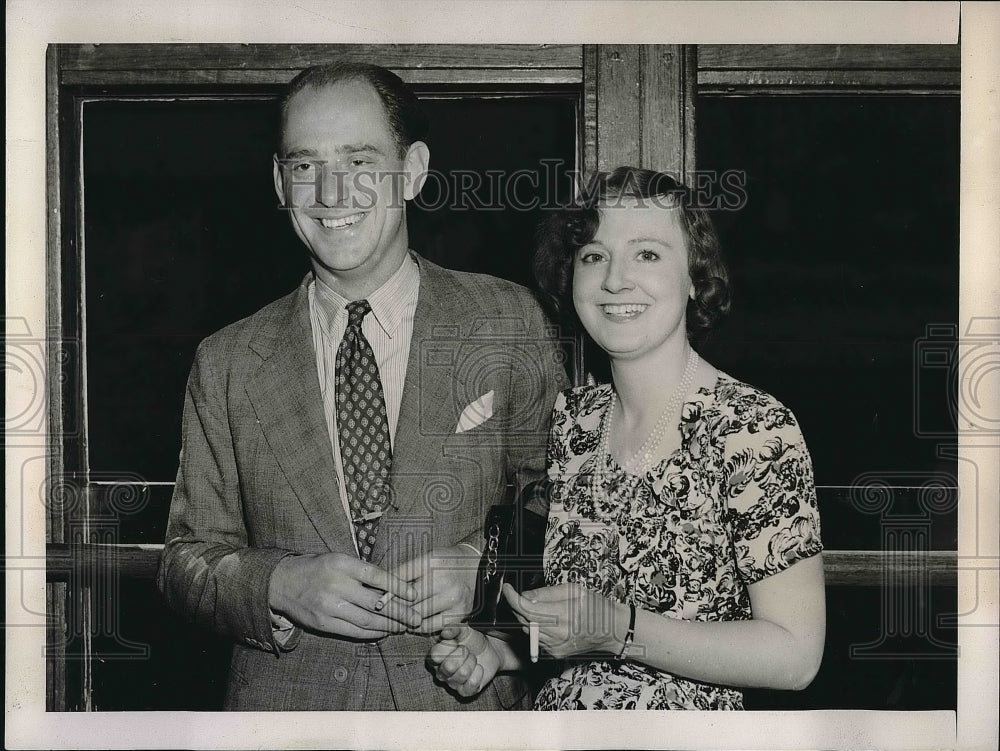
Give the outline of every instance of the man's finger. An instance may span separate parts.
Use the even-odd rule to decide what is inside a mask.
[[[464,618],[464,614],[456,611],[447,611],[428,617],[424,617],[418,627],[413,629],[414,633],[429,635],[441,632],[443,628],[459,622]]]
[[[404,582],[410,582],[421,577],[425,574],[429,574],[431,570],[430,561],[428,555],[422,555],[404,562],[395,567],[390,573]]]
[[[454,649],[439,665],[437,670],[439,677],[445,680],[450,680],[466,661],[469,655],[468,650],[460,646]]]
[[[385,570],[371,563],[358,560],[353,574],[358,581],[370,587],[386,592],[390,592],[395,596],[411,602],[416,598],[416,592],[407,580]]]
[[[411,602],[394,596],[386,598],[385,594],[391,594],[371,586],[365,585],[358,580],[351,585],[347,586],[341,594],[342,601],[339,605],[336,612],[329,615],[345,619],[344,609],[349,607],[358,609],[366,614],[372,614],[392,620],[400,624],[405,628],[415,628],[419,626],[422,618],[419,612],[413,607]],[[357,616],[348,616],[348,619],[357,618]]]
[[[471,630],[469,627],[459,623],[454,624],[449,624],[442,629],[439,636],[443,640],[452,640],[462,644],[467,640],[467,636],[464,633],[465,629]]]
[[[459,604],[459,597],[456,591],[442,590],[426,598],[413,602],[411,607],[424,618],[436,616],[454,611],[455,606]]]
[[[326,631],[339,634],[351,638],[369,640],[377,640],[383,638],[391,633],[401,633],[401,631],[394,630],[390,631],[378,629],[363,628],[350,621],[339,618],[329,618],[322,621],[321,628]]]
[[[419,612],[404,602],[394,599],[387,604],[380,612],[381,615],[410,629],[415,629],[421,626],[423,618]]]
[[[466,650],[466,658],[452,674],[452,682],[463,684],[467,682],[478,664],[477,658]]]
[[[343,622],[352,625],[356,631],[370,632],[371,636],[367,633],[360,636],[356,633],[345,634],[357,638],[380,638],[390,633],[396,634],[405,632],[408,627],[406,623],[389,618],[382,614],[372,612],[352,602],[345,600],[340,603],[335,612],[327,613],[325,620],[330,623]],[[326,623],[322,623],[320,627],[330,630]]]
[[[428,653],[428,658],[437,669],[460,647],[453,642],[440,642],[433,645]]]
[[[462,624],[458,624],[459,633],[456,642],[465,646],[474,654],[479,654],[485,647],[485,637],[482,633],[467,625]],[[454,629],[456,626],[446,625],[442,631]]]
[[[481,684],[483,680],[485,671],[482,665],[477,663],[474,668],[470,676],[460,685],[453,687],[460,696],[467,697],[473,696],[481,690]]]

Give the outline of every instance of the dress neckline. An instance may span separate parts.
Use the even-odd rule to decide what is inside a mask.
[[[666,465],[672,462],[677,454],[684,448],[684,438],[682,433],[681,443],[667,455],[649,467],[641,475],[629,471],[613,457],[610,451],[600,452],[600,439],[592,454],[603,453],[603,458],[595,457],[600,461],[613,473],[620,473],[625,476],[642,479],[648,474],[658,475]],[[713,404],[716,400],[721,383],[724,379],[735,380],[724,371],[717,369],[717,376],[710,390],[705,386],[698,387],[693,396],[682,401],[680,407],[680,417],[674,427],[679,431],[685,407],[703,393],[710,398],[707,404]],[[606,383],[599,386],[604,392],[604,403],[601,408],[595,431],[599,437],[606,410],[611,402],[613,383]]]

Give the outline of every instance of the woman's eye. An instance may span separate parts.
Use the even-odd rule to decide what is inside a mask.
[[[659,254],[655,251],[647,249],[640,251],[638,255],[639,259],[643,261],[655,261],[659,259]]]
[[[596,263],[601,261],[602,257],[599,253],[593,252],[586,252],[581,255],[580,259],[581,263],[588,264]]]

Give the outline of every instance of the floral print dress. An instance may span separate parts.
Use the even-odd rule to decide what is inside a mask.
[[[544,555],[546,585],[577,582],[614,600],[672,618],[697,621],[745,620],[752,618],[747,586],[822,550],[812,464],[794,415],[771,396],[720,372],[713,389],[703,388],[683,405],[680,424],[682,443],[672,455],[641,476],[628,473],[609,456],[597,456],[601,421],[613,394],[609,385],[579,387],[561,393],[556,403],[548,450],[549,475],[553,484]],[[535,709],[743,709],[742,692],[733,688],[701,683],[652,668],[638,661],[609,659],[566,661],[562,674],[545,682],[535,701]],[[636,644],[629,653],[634,657],[642,645]]]

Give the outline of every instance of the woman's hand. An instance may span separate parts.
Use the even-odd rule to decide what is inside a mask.
[[[443,627],[439,635],[439,641],[433,645],[428,655],[428,661],[434,669],[436,677],[461,696],[466,697],[474,696],[488,685],[502,665],[503,659],[494,639],[465,624],[454,624]]]
[[[520,595],[508,584],[504,584],[504,594],[519,621],[527,628],[528,622],[538,623],[539,643],[552,657],[560,658],[605,652],[617,654],[621,649],[629,621],[629,608],[623,604],[614,602],[578,584],[564,584],[527,591]]]

